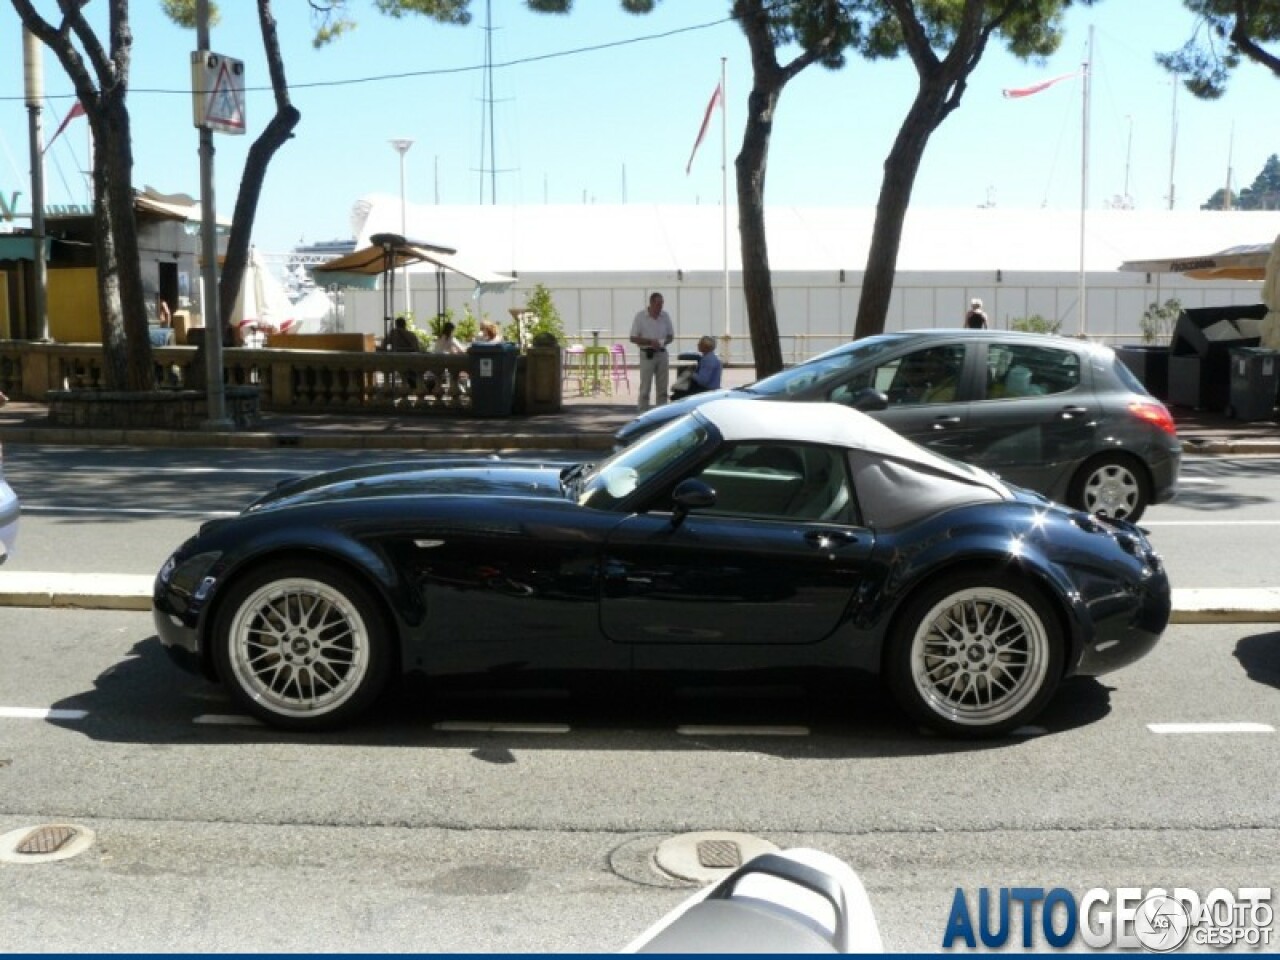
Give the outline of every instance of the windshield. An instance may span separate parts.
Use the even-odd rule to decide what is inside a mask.
[[[793,394],[842,381],[847,372],[894,347],[901,341],[902,335],[883,334],[862,339],[850,345],[843,345],[754,383],[746,389],[753,393],[769,396]]]
[[[610,509],[690,452],[702,446],[710,435],[706,424],[695,416],[687,416],[627,447],[584,474],[575,491],[580,505],[606,510]]]

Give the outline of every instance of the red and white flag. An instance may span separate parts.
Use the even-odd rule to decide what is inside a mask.
[[[70,110],[44,148],[46,152],[53,143],[62,133],[71,121],[76,118],[85,115],[85,111],[78,98],[72,106]]]
[[[690,173],[692,164],[697,151],[705,136],[713,112],[718,104],[723,110],[723,98],[721,85],[718,83],[709,101],[686,167],[686,175]]]
[[[1024,88],[1005,88],[1002,92],[1004,98],[1019,98],[1029,96],[1040,92],[1062,81],[1076,77],[1080,75],[1080,71],[1075,71]]]

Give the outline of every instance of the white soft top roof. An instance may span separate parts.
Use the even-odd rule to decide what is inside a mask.
[[[700,405],[696,411],[714,425],[726,441],[770,439],[839,446],[918,465],[931,471],[968,483],[986,486],[994,492],[1005,495],[1005,486],[990,474],[939,456],[911,441],[860,411],[834,403],[786,402],[728,397]]]

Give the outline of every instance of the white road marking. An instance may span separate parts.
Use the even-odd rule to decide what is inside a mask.
[[[294,476],[307,473],[296,469],[276,468],[231,468],[209,467],[158,467],[154,466],[136,467],[85,465],[78,465],[67,468],[68,472],[90,472],[95,475],[116,474],[135,476],[142,472],[149,476],[159,474],[198,475],[216,474],[225,476],[242,474],[249,475],[271,475]]]
[[[108,514],[116,514],[138,516],[167,516],[213,518],[238,516],[240,511],[210,511],[158,508],[139,508],[95,506],[89,507],[76,506],[34,505],[24,502],[21,507],[24,514],[63,514],[67,513],[103,515]]]
[[[263,726],[261,722],[253,717],[245,715],[229,715],[209,714],[196,716],[192,722],[196,724],[220,726]]]
[[[696,736],[808,736],[811,730],[804,726],[701,725],[679,725],[676,731],[678,735]]]
[[[1246,722],[1204,722],[1200,723],[1154,723],[1146,725],[1151,732],[1159,734],[1231,733],[1275,733],[1275,727],[1269,724]]]
[[[88,715],[88,711],[82,710],[42,708],[0,707],[0,718],[48,720],[78,720],[83,719]]]
[[[433,724],[433,729],[442,732],[489,732],[512,733],[562,734],[570,732],[572,728],[568,724],[545,723],[515,723],[472,721],[444,721]]]
[[[1162,527],[1185,526],[1191,527],[1200,526],[1225,527],[1239,526],[1246,527],[1280,526],[1280,520],[1225,521],[1221,520],[1173,521],[1148,521],[1144,518],[1139,525],[1143,527]]]

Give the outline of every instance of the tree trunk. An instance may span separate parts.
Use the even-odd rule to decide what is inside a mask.
[[[100,263],[98,279],[105,352],[112,358],[109,364],[117,375],[122,365],[125,373],[123,382],[114,388],[135,391],[150,390],[154,385],[154,371],[142,275],[132,175],[133,163],[129,114],[122,91],[109,91],[101,97],[102,117],[94,126],[95,146],[95,218],[100,230],[104,225],[99,210],[105,211],[106,231],[110,246],[103,248],[106,256],[114,258],[114,263]],[[123,342],[116,341],[117,331],[123,331]],[[108,331],[112,341],[108,347]]]
[[[766,237],[764,199],[767,159],[774,113],[781,88],[766,89],[758,79],[749,97],[748,117],[741,150],[735,162],[738,203],[743,285],[756,374],[760,378],[776,373],[783,368]]]
[[[884,332],[893,289],[904,221],[921,161],[929,139],[944,115],[942,107],[946,100],[946,85],[922,84],[884,164],[885,173],[878,199],[872,237],[863,282],[854,334],[854,339]]]

